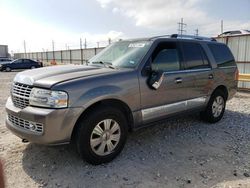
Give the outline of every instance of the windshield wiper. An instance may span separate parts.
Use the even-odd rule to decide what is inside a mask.
[[[111,64],[113,63],[108,62],[99,61],[95,62],[92,62],[92,64],[101,64],[105,66],[106,67],[113,69],[115,69],[115,67]]]

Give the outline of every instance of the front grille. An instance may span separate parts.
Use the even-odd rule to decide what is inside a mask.
[[[37,123],[26,120],[20,118],[12,115],[10,114],[8,114],[8,120],[15,126],[19,128],[25,129],[38,134],[42,134],[43,132],[43,124],[39,123]]]
[[[27,85],[18,83],[14,83],[12,86],[11,94],[12,98],[12,100],[15,106],[22,109],[28,106],[29,106],[29,97],[31,92],[32,86]]]

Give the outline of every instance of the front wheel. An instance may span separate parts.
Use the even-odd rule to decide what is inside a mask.
[[[201,112],[201,118],[206,121],[211,123],[215,123],[221,120],[224,114],[226,103],[226,98],[224,92],[220,90],[214,92],[209,101],[205,111],[203,112]]]
[[[95,165],[103,163],[109,162],[115,158],[122,150],[125,144],[127,135],[127,122],[125,117],[123,113],[118,109],[112,107],[108,107],[99,107],[92,112],[88,114],[88,116],[79,121],[78,125],[78,129],[76,135],[76,139],[75,139],[78,152],[83,159],[90,163]]]
[[[10,72],[11,70],[11,68],[9,67],[7,67],[5,68],[6,72]]]

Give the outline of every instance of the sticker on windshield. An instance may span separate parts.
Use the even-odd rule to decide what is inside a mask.
[[[128,47],[131,48],[143,48],[145,45],[145,43],[130,43]]]
[[[131,64],[135,64],[135,62],[131,60],[128,62]]]

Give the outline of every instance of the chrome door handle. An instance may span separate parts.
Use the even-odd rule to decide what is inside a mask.
[[[182,78],[176,78],[175,81],[176,84],[182,83]]]
[[[208,79],[213,79],[213,74],[210,74],[208,77]]]

